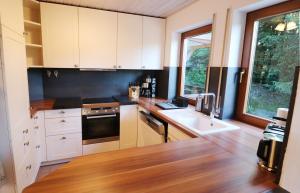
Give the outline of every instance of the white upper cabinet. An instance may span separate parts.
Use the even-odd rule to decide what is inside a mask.
[[[117,56],[117,64],[118,68],[123,69],[139,69],[141,68],[142,60],[142,44],[143,40],[142,35],[142,17],[140,16],[130,14],[118,13],[118,33]]]
[[[79,68],[79,59],[78,36],[78,8],[73,6],[68,6],[55,4],[45,3],[41,3],[41,17],[42,29],[43,51],[43,58],[45,67],[63,68]]]
[[[96,68],[107,69],[116,68],[117,44],[117,25],[118,20],[116,12],[113,12],[98,10],[83,8],[79,8],[79,37],[80,59],[80,68]]]
[[[0,8],[1,24],[7,28],[19,34],[19,35],[23,35],[24,30],[23,15],[23,0],[0,0]]]
[[[163,19],[148,17],[143,17],[143,41],[142,62],[142,69],[151,69],[155,70],[164,68],[163,67],[164,52],[165,36],[165,20]]]

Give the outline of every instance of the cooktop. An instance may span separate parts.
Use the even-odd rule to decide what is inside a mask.
[[[109,103],[118,102],[112,97],[108,97],[104,98],[86,98],[82,99],[82,103],[85,104],[89,104],[104,103]]]

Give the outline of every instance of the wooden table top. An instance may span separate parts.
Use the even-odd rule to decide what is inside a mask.
[[[210,193],[214,192],[219,193],[248,193],[263,192],[277,186],[272,182],[273,178],[271,174],[248,162],[243,160],[214,143],[202,138],[197,138],[180,142],[157,145],[139,148],[135,148],[91,155],[77,158],[56,171],[30,186],[23,191],[25,193],[106,193],[141,193],[145,192],[166,193],[179,193],[183,192],[190,193]]]

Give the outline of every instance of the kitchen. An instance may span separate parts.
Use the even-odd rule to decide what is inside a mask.
[[[260,1],[248,1],[233,0],[222,2],[203,0],[142,1],[115,2],[95,1],[73,1],[0,0],[1,24],[1,123],[0,170],[1,178],[0,193],[69,192],[282,192],[297,192],[298,161],[297,122],[295,118],[299,113],[299,45],[294,41],[299,41],[300,9],[299,1],[268,0]],[[279,38],[274,46],[272,40],[263,37],[268,33]],[[282,53],[279,57],[268,53],[271,48],[273,53]],[[281,68],[281,57],[287,67]],[[264,65],[259,61],[273,61]],[[284,58],[286,53],[291,59]]]

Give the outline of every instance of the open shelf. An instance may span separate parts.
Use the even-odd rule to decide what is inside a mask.
[[[23,3],[24,7],[27,7],[31,9],[39,9],[40,4],[39,1],[35,0],[24,0]]]
[[[42,65],[28,65],[27,68],[44,68],[44,66]]]
[[[36,0],[23,0],[24,25],[25,33],[26,48],[27,68],[43,68],[43,59],[42,38],[41,25],[40,2]]]
[[[26,21],[30,21],[34,23],[39,23],[41,22],[40,17],[40,3],[38,1],[34,0],[23,0],[24,4],[23,3],[24,7],[23,6],[24,20]]]
[[[37,29],[41,28],[41,24],[40,23],[28,20],[24,20],[25,29],[26,28],[37,28]]]
[[[38,47],[26,47],[27,64],[27,67],[30,68],[43,68],[43,62],[42,49],[39,49],[39,46],[37,50],[36,48]]]
[[[26,43],[26,47],[33,48],[42,48],[42,45],[38,44]]]

